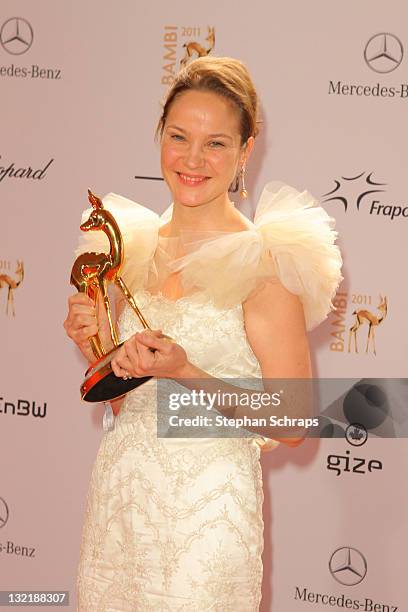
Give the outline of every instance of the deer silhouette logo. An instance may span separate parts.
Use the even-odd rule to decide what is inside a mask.
[[[354,349],[356,353],[358,353],[357,340],[357,332],[361,325],[368,323],[368,331],[366,345],[366,353],[368,353],[370,341],[371,339],[372,343],[374,356],[376,355],[375,338],[375,328],[383,322],[387,315],[387,298],[380,295],[380,300],[377,309],[380,311],[381,315],[376,315],[370,311],[366,310],[359,310],[352,313],[355,317],[355,323],[350,327],[349,332],[348,352],[351,352],[351,342],[354,337]]]
[[[213,49],[215,45],[215,31],[214,27],[208,26],[208,34],[205,40],[209,43],[208,48],[203,47],[201,44],[195,41],[192,41],[188,43],[184,43],[183,46],[185,49],[185,54],[180,61],[180,67],[184,68],[190,59],[194,57],[204,57],[210,54]]]
[[[24,266],[23,261],[17,261],[16,272],[15,270],[16,278],[13,278],[6,274],[0,274],[0,289],[7,287],[8,289],[6,309],[6,315],[12,314],[13,318],[15,316],[14,297],[14,290],[19,287],[22,282],[24,278]]]

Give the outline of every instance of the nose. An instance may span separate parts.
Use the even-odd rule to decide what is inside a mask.
[[[202,167],[204,163],[204,155],[200,143],[191,143],[186,152],[185,159],[185,165],[190,169]]]

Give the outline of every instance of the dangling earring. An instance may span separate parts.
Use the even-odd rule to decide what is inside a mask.
[[[240,172],[241,184],[241,186],[240,195],[242,199],[246,199],[248,196],[248,192],[245,185],[245,169],[246,171],[245,165],[243,165]]]

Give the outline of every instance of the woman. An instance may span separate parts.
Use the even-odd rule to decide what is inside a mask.
[[[258,100],[250,76],[242,63],[230,58],[206,58],[193,61],[178,75],[166,99],[159,125],[162,173],[173,197],[173,205],[160,219],[147,209],[112,194],[103,201],[122,222],[127,257],[124,275],[153,331],[144,331],[130,307],[118,308],[120,334],[126,341],[112,364],[115,374],[124,378],[150,375],[156,377],[114,404],[115,428],[104,435],[92,475],[85,519],[78,582],[79,611],[92,611],[256,611],[261,598],[263,534],[260,450],[274,448],[279,442],[261,435],[243,438],[158,439],[155,378],[177,379],[192,388],[219,383],[219,378],[262,378],[272,391],[271,378],[310,379],[311,371],[307,331],[326,317],[339,281],[341,260],[327,214],[306,194],[283,185],[269,184],[263,192],[254,223],[246,219],[229,199],[229,186],[240,176],[242,193],[245,197],[244,173],[257,135]],[[107,338],[106,324],[85,295],[71,296],[65,329],[89,361],[94,360],[87,339],[98,331]],[[286,437],[281,441],[292,446],[300,440]],[[89,236],[81,248],[90,249]]]

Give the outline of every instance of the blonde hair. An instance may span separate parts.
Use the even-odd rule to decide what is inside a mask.
[[[255,137],[258,133],[257,121],[259,108],[258,97],[250,75],[245,65],[239,60],[228,57],[216,57],[206,56],[192,61],[178,73],[163,103],[163,110],[156,129],[156,136],[162,136],[169,111],[174,100],[184,92],[191,90],[199,90],[213,92],[230,100],[239,111],[240,121],[241,144],[245,144],[250,136]]]

